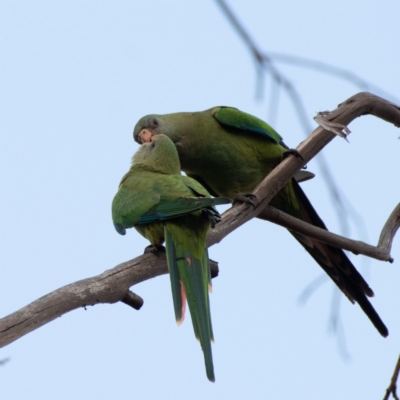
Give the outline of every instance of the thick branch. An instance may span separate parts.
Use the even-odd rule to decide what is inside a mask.
[[[77,308],[103,303],[114,303],[122,300],[132,286],[147,279],[167,273],[167,267],[165,256],[158,258],[150,254],[146,254],[112,268],[97,276],[72,283],[50,293],[42,297],[10,315],[0,320],[0,348],[62,315]]]
[[[63,287],[35,301],[23,308],[0,320],[0,348],[60,316],[76,308],[103,303],[112,303],[125,300],[132,306],[132,299],[127,298],[130,287],[145,280],[167,273],[167,267],[164,254],[159,258],[150,254],[146,254],[119,265],[97,276],[79,281]],[[260,201],[256,209],[243,205],[236,205],[224,214],[222,222],[209,234],[207,242],[209,246],[219,242],[231,232],[264,210],[268,203],[293,175],[335,137],[333,133],[319,127],[303,142],[297,148],[303,159],[292,156],[286,159],[266,177],[260,185],[255,189],[254,193]],[[324,114],[327,121],[346,125],[358,116],[369,114],[374,115],[400,127],[400,109],[395,105],[369,93],[359,93],[343,103],[333,112]],[[398,207],[389,219],[382,233],[380,241],[380,248],[376,250],[377,254],[382,252],[382,247],[386,246],[390,250],[391,243],[399,224]],[[338,246],[338,236],[325,231],[323,241]],[[306,223],[300,221],[303,226],[295,228],[291,225],[281,224],[293,230],[309,229]],[[342,242],[339,246],[353,251],[350,240],[345,247]]]
[[[18,339],[24,335],[68,312],[78,308],[90,306],[98,304],[113,303],[121,301],[135,308],[139,307],[140,297],[129,291],[130,287],[136,284],[169,272],[164,253],[159,258],[151,254],[145,254],[132,260],[122,263],[111,269],[97,276],[75,282],[58,289],[40,298],[19,310],[0,320],[0,348]],[[218,276],[218,266],[215,261],[211,261],[211,273],[213,277]]]

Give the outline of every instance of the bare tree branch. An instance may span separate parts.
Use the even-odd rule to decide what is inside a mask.
[[[339,235],[334,234],[330,232],[307,223],[282,212],[268,205],[262,212],[263,218],[268,220],[274,223],[316,239],[320,241],[352,252],[357,255],[362,254],[378,260],[393,262],[393,259],[390,255],[390,247],[381,245],[375,246],[369,245],[361,241],[349,239]],[[397,229],[400,222],[400,203],[393,212],[391,216],[397,221]],[[387,232],[388,238],[391,233],[396,233],[392,231]],[[394,236],[390,236],[391,241]]]
[[[167,273],[167,266],[165,256],[159,259],[151,254],[146,254],[112,268],[97,276],[75,282],[58,289],[42,297],[10,315],[0,320],[0,348],[62,315],[77,308],[103,303],[114,303],[122,300],[128,292],[130,287],[147,279]]]
[[[399,356],[390,384],[386,391],[386,393],[383,399],[384,400],[389,400],[391,393],[392,395],[395,400],[399,400],[399,398],[397,394],[397,381],[399,376],[400,370],[400,356]]]
[[[138,296],[128,291],[130,287],[145,280],[167,273],[165,254],[158,258],[151,254],[145,254],[108,270],[97,276],[79,281],[63,287],[44,296],[19,310],[0,320],[0,348],[62,315],[77,308],[104,303],[114,303],[120,301],[136,307],[140,302]],[[225,212],[221,223],[209,233],[207,240],[208,247],[218,243],[231,232],[255,216],[262,213],[270,201],[294,174],[337,135],[319,126],[297,149],[303,159],[293,156],[286,159],[273,170],[253,192],[259,202],[254,210],[252,206],[237,205]],[[329,123],[345,125],[361,115],[372,114],[400,127],[400,107],[369,93],[359,93],[343,103],[333,113],[324,113],[326,119],[324,126],[329,128]],[[282,219],[282,212],[278,216],[281,225],[300,232],[306,232],[330,244],[346,248],[361,254],[365,247],[365,254],[372,255],[372,248],[359,245],[363,242],[351,241],[341,242],[346,239],[325,231],[323,235],[319,235],[318,228],[312,227],[303,221],[297,221],[295,226],[289,216],[284,216],[285,223]],[[381,254],[386,249],[389,254],[391,244],[400,222],[399,205],[385,224],[376,254]],[[212,275],[216,277],[217,269],[213,264]],[[276,213],[269,207],[266,212]]]
[[[393,239],[400,225],[400,204],[398,204],[389,217],[387,221],[382,230],[378,243],[378,248],[386,249],[389,253],[391,249]]]
[[[294,174],[337,135],[321,127],[317,127],[311,135],[296,148],[301,155],[302,159],[292,156],[285,159],[261,182],[253,192],[259,201],[259,205],[254,209],[245,205],[235,206],[224,213],[223,223],[219,224],[210,234],[208,244],[210,245],[221,240],[229,233],[258,214],[263,215],[263,211],[270,201]],[[362,92],[353,96],[344,102],[334,111],[330,113],[324,113],[326,119],[324,126],[328,128],[330,124],[335,127],[337,123],[346,126],[353,120],[362,115],[370,114],[378,117],[397,126],[400,126],[400,107],[381,98],[372,94],[366,92]],[[305,230],[307,224],[300,220]],[[391,231],[395,235],[395,229]],[[333,243],[329,242],[329,244],[336,245]]]
[[[168,269],[166,261],[165,254],[161,254],[159,258],[151,254],[145,254],[120,264],[96,276],[78,281],[60,288],[36,300],[28,305],[0,320],[0,348],[18,339],[26,334],[67,313],[78,308],[103,304],[110,304],[121,301],[139,310],[140,297],[129,291],[130,287],[146,280],[168,273]],[[211,261],[211,273],[212,277],[218,276],[218,266],[215,261]]]
[[[280,87],[287,94],[294,107],[294,109],[306,135],[312,130],[303,100],[292,81],[286,77],[283,73],[276,65],[276,61],[289,62],[298,66],[310,68],[333,75],[349,81],[354,84],[361,90],[376,90],[382,95],[391,97],[393,102],[398,100],[395,97],[349,71],[320,62],[293,56],[264,51],[259,47],[231,9],[225,0],[216,0],[216,2],[235,31],[244,42],[255,62],[257,79],[256,82],[256,90],[257,98],[261,98],[261,92],[263,87],[264,75],[270,74],[273,83],[272,88],[272,93],[279,93]],[[325,183],[330,193],[330,198],[333,202],[335,207],[342,234],[348,236],[350,229],[348,219],[342,216],[347,215],[355,220],[359,219],[355,209],[346,198],[345,194],[341,192],[330,170],[328,163],[321,153],[315,160],[319,167]],[[277,107],[274,101],[271,106],[271,110]],[[350,207],[351,213],[346,212]],[[360,222],[355,221],[358,227]],[[350,206],[346,207],[345,203]]]

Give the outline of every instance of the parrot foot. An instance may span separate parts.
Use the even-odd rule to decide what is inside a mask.
[[[214,229],[217,223],[221,221],[221,217],[219,215],[217,216],[211,213],[206,210],[202,210],[202,216],[211,224],[211,228]]]
[[[238,203],[244,203],[250,205],[255,209],[259,203],[258,197],[251,193],[238,193],[234,196],[233,201],[233,205],[237,204]]]
[[[153,254],[158,257],[160,256],[160,253],[165,253],[165,247],[161,245],[150,245],[146,247],[144,251],[144,254],[150,253]]]
[[[292,155],[299,158],[303,161],[304,160],[302,156],[299,152],[298,150],[294,149],[287,149],[283,154],[283,159],[285,159],[290,155]]]

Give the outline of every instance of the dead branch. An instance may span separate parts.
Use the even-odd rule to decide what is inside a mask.
[[[150,253],[123,263],[94,277],[86,279],[67,285],[48,294],[0,320],[0,348],[62,315],[77,308],[98,304],[122,301],[136,308],[140,303],[140,298],[129,291],[130,287],[145,280],[167,273],[167,267],[164,254],[159,259]],[[209,233],[207,242],[209,247],[219,242],[231,232],[252,218],[264,211],[269,202],[293,175],[335,137],[335,134],[319,126],[297,149],[303,158],[291,156],[286,159],[266,177],[260,185],[253,192],[259,202],[255,209],[251,206],[237,205],[224,213],[222,221]],[[333,112],[324,114],[325,121],[324,126],[329,129],[329,123],[340,124],[345,126],[358,116],[371,114],[400,127],[400,107],[369,93],[359,93],[343,103]],[[372,245],[365,252],[359,242],[346,239],[325,231],[323,236],[307,223],[297,220],[296,227],[287,215],[284,222],[281,213],[277,216],[282,226],[304,233],[307,231],[310,235],[335,246],[346,248],[357,253],[373,256]],[[376,258],[387,251],[388,258],[392,241],[400,222],[400,205],[391,214],[382,232],[376,252]],[[217,269],[214,264],[212,273],[215,277]],[[271,216],[270,220],[277,219]]]
[[[93,306],[97,304],[112,304],[120,301],[136,309],[140,309],[143,300],[137,295],[131,292],[128,288],[144,281],[168,273],[168,269],[166,261],[165,254],[161,254],[159,258],[151,254],[145,254],[120,264],[96,276],[78,281],[60,288],[36,300],[28,305],[0,320],[0,348],[18,339],[26,334],[71,311],[82,307]],[[218,265],[215,261],[211,261],[211,275],[215,278],[218,274]]]
[[[400,225],[400,204],[398,204],[389,217],[387,221],[382,230],[378,243],[377,247],[386,250],[389,254],[391,249],[393,239]]]
[[[316,239],[320,241],[352,252],[357,255],[362,254],[378,260],[393,262],[393,259],[390,255],[391,247],[378,244],[376,247],[363,242],[343,237],[304,222],[268,205],[262,212],[263,219],[267,219],[272,222],[279,225]],[[397,229],[400,223],[400,203],[393,212],[390,219],[397,221]],[[394,235],[395,231],[388,229],[386,235],[392,239]],[[386,229],[386,224],[382,231],[382,235]],[[391,240],[389,244],[391,245]]]
[[[167,273],[167,266],[165,257],[158,258],[150,254],[146,254],[123,263],[97,276],[75,282],[60,288],[40,298],[19,310],[0,320],[0,348],[18,339],[28,333],[64,314],[78,308],[104,303],[114,303],[122,300],[127,294],[130,287],[147,279]]]

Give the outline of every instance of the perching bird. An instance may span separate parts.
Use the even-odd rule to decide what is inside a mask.
[[[215,107],[201,112],[184,112],[161,115],[148,115],[140,119],[134,129],[134,139],[139,143],[148,142],[154,135],[164,134],[170,137],[175,144],[178,151],[182,169],[187,175],[197,180],[213,195],[232,197],[241,193],[250,193],[263,179],[269,172],[281,162],[287,149],[278,133],[266,123],[256,117],[231,107]],[[388,330],[366,296],[371,297],[375,294],[341,249],[323,243],[290,230],[292,234],[323,269],[352,303],[357,302],[383,337],[388,336]],[[318,215],[295,179],[291,179],[271,201],[270,205],[291,215],[326,230],[325,225]]]
[[[146,249],[158,253],[165,239],[167,263],[169,268],[175,315],[178,325],[183,322],[185,312],[186,298],[189,305],[194,331],[203,348],[207,376],[210,381],[215,381],[212,358],[211,343],[213,339],[208,292],[211,288],[211,280],[206,238],[209,228],[221,219],[214,205],[230,203],[230,198],[212,198],[209,194],[197,181],[182,175],[177,151],[172,141],[166,135],[159,135],[139,148],[133,157],[132,165],[128,173],[123,177],[112,204],[112,218],[116,231],[124,236],[127,228],[135,227],[152,244]]]

